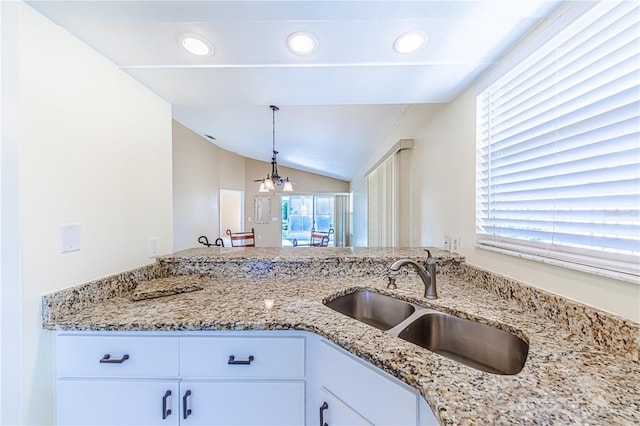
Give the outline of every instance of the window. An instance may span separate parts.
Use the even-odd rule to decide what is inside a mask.
[[[640,249],[640,7],[637,2],[604,2],[596,4],[477,96],[477,200],[476,223],[479,246],[521,256],[608,275],[631,281],[638,281]]]

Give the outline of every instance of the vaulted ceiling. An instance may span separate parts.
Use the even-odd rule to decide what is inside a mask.
[[[456,1],[313,1],[61,1],[49,0],[25,2],[88,44],[172,105],[174,118],[199,134],[213,136],[218,146],[250,158],[270,162],[272,143],[272,104],[281,107],[276,116],[276,142],[280,164],[347,180],[351,178],[409,104],[450,102],[514,44],[555,10],[561,1],[498,0]],[[290,34],[303,31],[313,34],[318,42],[317,51],[307,55],[294,54],[285,43]],[[426,43],[413,53],[397,53],[392,46],[399,35],[416,29],[426,36]],[[191,34],[208,40],[214,53],[204,56],[192,55],[181,46],[181,36]]]

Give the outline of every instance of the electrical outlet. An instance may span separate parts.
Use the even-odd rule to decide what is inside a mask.
[[[458,236],[451,238],[451,252],[455,253],[459,253],[460,249],[460,237]]]
[[[157,237],[149,239],[149,244],[148,248],[149,254],[149,258],[154,258],[158,256],[159,243],[159,239]]]
[[[444,250],[448,252],[450,251],[450,248],[451,240],[450,236],[446,235],[445,234],[444,241]]]

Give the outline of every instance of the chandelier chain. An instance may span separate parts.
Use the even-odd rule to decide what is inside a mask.
[[[276,150],[275,145],[276,147],[275,141],[276,137],[275,132],[275,113],[278,109],[278,107],[272,105],[271,107],[272,111],[272,135],[273,147],[272,149],[275,154]]]
[[[287,176],[285,180],[279,175],[277,165],[276,137],[275,118],[275,114],[280,108],[274,105],[270,105],[272,112],[272,149],[271,174],[267,174],[266,178],[259,180],[261,183],[259,192],[267,192],[274,189],[275,185],[279,186],[283,186],[283,192],[289,192],[293,191],[292,183]]]

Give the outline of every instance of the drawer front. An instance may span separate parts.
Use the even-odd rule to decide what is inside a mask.
[[[276,338],[262,337],[183,337],[180,341],[180,377],[197,378],[300,378],[305,376],[305,339],[301,337],[281,337]]]
[[[57,377],[94,377],[127,378],[177,377],[179,365],[178,358],[179,353],[177,337],[124,336],[88,335],[84,336],[72,335],[58,335],[56,342]]]

